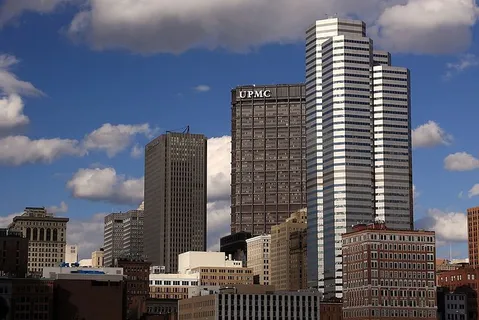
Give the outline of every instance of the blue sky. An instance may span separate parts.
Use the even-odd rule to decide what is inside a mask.
[[[180,129],[190,124],[192,132],[206,134],[209,138],[209,245],[213,247],[228,230],[230,103],[230,88],[243,84],[295,83],[304,81],[304,54],[303,31],[316,19],[324,18],[326,11],[364,18],[370,25],[369,33],[377,45],[393,52],[393,64],[412,69],[412,117],[414,132],[414,183],[416,188],[415,217],[418,226],[435,229],[440,240],[439,256],[448,256],[451,242],[454,256],[461,257],[467,255],[465,219],[465,209],[479,204],[479,182],[479,147],[476,130],[479,116],[477,81],[479,74],[478,7],[473,1],[429,0],[371,0],[353,8],[348,0],[298,1],[276,0],[279,8],[267,6],[271,1],[238,0],[236,5],[209,0],[193,4],[180,0],[167,6],[160,1],[147,0],[140,3],[130,0],[119,3],[112,0],[51,0],[40,2],[28,0],[0,0],[0,89],[2,93],[0,108],[0,183],[0,223],[4,225],[26,206],[46,206],[70,218],[69,241],[80,244],[83,258],[102,243],[102,216],[109,212],[136,208],[142,200],[143,146],[149,139],[166,130]]]

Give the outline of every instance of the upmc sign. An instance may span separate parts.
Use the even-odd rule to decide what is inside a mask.
[[[241,91],[240,90],[239,95],[241,99],[250,98],[269,98],[273,95],[272,94],[271,90],[249,90],[245,91]]]

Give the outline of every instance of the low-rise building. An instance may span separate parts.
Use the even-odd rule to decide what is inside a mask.
[[[320,304],[321,294],[318,292],[274,292],[274,287],[270,286],[254,285],[234,285],[227,288],[223,288],[217,293],[180,300],[178,304],[178,320],[216,320],[225,319],[248,320],[271,319],[280,320],[314,320],[320,318]]]
[[[102,248],[98,249],[100,250],[94,251],[93,250],[91,257],[92,263],[92,267],[103,267],[104,265],[104,249]]]
[[[66,244],[65,249],[65,261],[63,262],[70,263],[74,263],[79,262],[79,250],[78,245]]]
[[[163,299],[177,299],[175,300],[185,299],[192,295],[191,291],[199,285],[199,273],[192,274],[150,274],[149,278],[150,298]]]
[[[398,318],[436,320],[437,307],[436,302],[435,255],[435,232],[427,231],[402,230],[388,229],[384,223],[375,223],[368,225],[357,225],[349,232],[342,235],[343,244],[342,248],[343,270],[343,318],[353,320],[394,319]]]

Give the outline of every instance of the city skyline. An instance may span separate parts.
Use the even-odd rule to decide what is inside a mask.
[[[102,52],[91,51],[85,46],[75,47],[55,33],[70,13],[61,12],[48,21],[35,14],[22,15],[22,23],[17,26],[6,25],[1,32],[5,41],[0,50],[12,56],[3,56],[1,74],[4,105],[18,111],[15,118],[2,119],[2,137],[0,150],[6,150],[1,159],[1,173],[10,183],[0,190],[10,201],[1,208],[4,218],[19,212],[26,206],[57,206],[53,210],[71,219],[69,241],[80,245],[81,250],[95,251],[100,245],[103,216],[107,213],[136,208],[141,201],[142,161],[129,156],[137,156],[150,135],[190,125],[195,131],[217,139],[209,141],[209,157],[214,160],[209,170],[210,248],[229,230],[229,143],[230,89],[241,83],[261,83],[266,84],[300,82],[304,80],[304,43],[264,46],[247,55],[214,51],[193,50],[175,58],[165,55],[145,57],[107,50]],[[416,202],[416,217],[429,227],[436,226],[444,237],[443,242],[464,240],[459,231],[466,208],[478,205],[478,198],[468,198],[468,192],[475,193],[474,185],[479,182],[476,172],[461,173],[444,170],[444,159],[452,171],[477,168],[477,152],[471,139],[476,111],[470,102],[478,95],[470,88],[477,71],[471,68],[476,64],[474,56],[460,55],[468,50],[460,50],[448,56],[414,55],[407,54],[395,56],[394,65],[406,66],[412,70],[413,113],[412,126],[416,131],[414,158],[414,183],[419,196]],[[394,37],[389,44],[382,42],[383,46],[408,53],[437,52],[433,37],[415,51]],[[37,44],[38,54],[30,53],[29,44],[35,42],[32,30],[45,32],[45,42]],[[48,140],[49,148],[35,149],[39,138],[52,139],[56,137],[73,140]],[[302,20],[302,37],[308,25],[323,16],[316,14],[311,20]],[[222,74],[228,65],[234,65],[235,75]],[[158,73],[163,67],[163,73],[179,74],[176,80]],[[443,226],[437,217],[457,223]],[[40,89],[46,97],[28,98],[24,94],[39,95]],[[15,154],[5,148],[6,144],[17,146]],[[463,245],[456,248],[462,257],[467,253]],[[291,64],[276,67],[287,56]],[[257,43],[279,40],[274,38],[265,38]],[[204,59],[201,67],[192,60]],[[20,39],[23,44],[14,44],[13,38]],[[441,251],[443,256],[449,251],[449,246]],[[93,180],[99,190],[89,185]],[[437,146],[426,150],[418,147]],[[210,75],[207,68],[214,68]]]

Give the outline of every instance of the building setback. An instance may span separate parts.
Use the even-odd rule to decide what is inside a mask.
[[[410,78],[408,69],[391,66],[391,57],[389,53],[374,49],[373,42],[366,34],[366,24],[361,21],[333,18],[318,21],[306,31],[306,125],[307,147],[308,241],[308,285],[324,290],[326,298],[342,296],[341,236],[352,225],[382,220],[389,228],[412,229],[413,225],[410,106]]]
[[[232,161],[231,184],[231,233],[243,231],[249,232],[254,236],[269,233],[272,226],[285,221],[291,213],[304,207],[306,203],[305,176],[306,169],[305,156],[305,149],[306,145],[304,125],[305,111],[305,93],[303,84],[284,84],[286,85],[242,86],[232,89]]]
[[[168,132],[148,143],[145,148],[145,184],[144,251],[147,259],[155,266],[165,266],[166,272],[177,273],[177,258],[180,253],[191,251],[206,251],[206,196],[207,174],[206,170],[207,160],[207,141],[205,135],[197,134]]]
[[[65,258],[66,235],[68,218],[55,217],[43,207],[27,207],[22,215],[14,217],[8,229],[19,231],[28,239],[28,271],[31,275],[36,276],[40,275],[44,267],[49,267],[58,266]]]
[[[342,253],[343,263],[343,319],[348,320],[414,319],[437,320],[435,257],[435,234],[431,231],[397,230],[388,229],[384,223],[375,223],[367,225],[357,225],[349,232],[342,235],[343,247]]]

